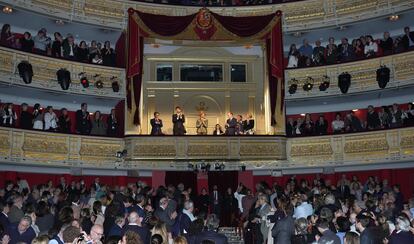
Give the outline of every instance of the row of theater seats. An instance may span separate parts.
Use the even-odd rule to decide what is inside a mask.
[[[27,52],[75,61],[100,65],[115,67],[116,65],[116,54],[109,41],[105,41],[104,44],[93,39],[89,44],[83,40],[78,43],[74,36],[69,33],[64,37],[59,32],[55,32],[53,39],[49,36],[45,28],[40,29],[34,36],[28,31],[23,34],[19,33],[13,33],[10,24],[4,24],[0,36],[0,45],[5,47],[12,48]]]
[[[32,130],[40,130],[52,132],[100,136],[120,137],[123,136],[123,103],[111,110],[111,114],[103,114],[99,111],[95,111],[94,113],[89,113],[87,110],[87,104],[82,104],[82,108],[77,111],[68,111],[68,109],[64,108],[57,110],[50,106],[43,108],[39,104],[35,104],[33,107],[29,107],[28,104],[24,103],[20,105],[14,105],[11,103],[0,103],[0,126]]]
[[[321,40],[315,40],[315,46],[312,46],[307,39],[303,40],[303,45],[299,48],[297,48],[296,44],[291,44],[288,55],[287,66],[289,68],[308,67],[341,63],[393,54],[402,52],[414,49],[414,32],[410,31],[410,27],[405,27],[402,35],[392,38],[389,32],[384,32],[383,39],[379,39],[375,40],[371,35],[367,35],[354,39],[350,42],[346,37],[342,38],[339,43],[331,36],[328,40],[328,45],[325,47],[321,46]]]
[[[333,134],[359,132],[403,127],[414,126],[414,112],[413,103],[410,103],[401,105],[395,104],[378,108],[370,106],[366,109],[356,109],[352,111],[348,111],[311,114],[291,115],[287,116],[286,131],[287,136],[309,136]]]

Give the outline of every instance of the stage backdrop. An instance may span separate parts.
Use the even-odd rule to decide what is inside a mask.
[[[140,125],[139,110],[142,83],[143,63],[143,50],[144,38],[154,38],[168,40],[196,40],[209,42],[220,41],[231,42],[239,45],[255,43],[264,43],[267,51],[268,81],[271,115],[271,124],[276,125],[276,114],[280,114],[284,117],[283,89],[283,74],[284,76],[281,12],[279,11],[270,15],[242,17],[223,16],[210,11],[206,8],[201,8],[198,13],[186,16],[168,16],[145,13],[132,9],[128,9],[129,15],[126,47],[127,61],[127,106],[131,111],[133,115],[133,124]]]

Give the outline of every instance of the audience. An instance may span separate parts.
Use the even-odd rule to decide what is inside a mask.
[[[54,41],[49,37],[45,28],[40,29],[33,38],[30,32],[25,32],[24,34],[12,33],[10,24],[4,24],[1,31],[0,40],[0,45],[6,47],[19,49],[22,51],[28,52],[76,61],[97,64],[101,64],[112,67],[116,66],[116,54],[109,41],[106,41],[103,49],[101,43],[97,43],[95,40],[91,41],[90,46],[84,41],[80,41],[78,46],[73,35],[68,33],[64,39],[59,32],[54,32]]]
[[[382,129],[406,127],[414,125],[414,112],[412,103],[408,103],[407,108],[408,109],[402,110],[398,104],[394,104],[391,106],[385,106],[376,109],[371,104],[367,109],[366,116],[362,123],[361,118],[356,116],[354,111],[348,111],[344,118],[340,112],[335,114],[335,118],[330,123],[325,119],[325,115],[321,114],[316,122],[313,122],[310,114],[304,114],[305,119],[301,116],[295,120],[291,117],[287,116],[286,129],[286,134],[288,137],[295,136],[305,136],[324,135],[328,134],[328,129],[333,134],[369,131]]]
[[[22,103],[20,107],[21,111],[18,117],[11,103],[1,104],[0,102],[0,126],[11,127],[16,127],[16,121],[20,122],[17,125],[22,129],[28,129],[41,130],[64,133],[72,133],[72,123],[76,124],[76,133],[86,135],[112,136],[113,137],[118,136],[119,130],[119,124],[116,114],[116,110],[112,109],[106,120],[99,110],[92,117],[88,111],[86,102],[81,105],[81,109],[76,112],[76,120],[72,122],[67,109],[62,107],[58,116],[52,106],[48,106],[46,109],[42,109],[40,104],[35,104],[33,107],[32,112],[29,112],[29,107],[27,103]]]
[[[362,36],[352,40],[351,45],[346,37],[341,38],[340,44],[336,46],[334,37],[329,38],[326,48],[322,46],[320,40],[315,40],[315,47],[312,48],[307,39],[303,39],[303,44],[298,50],[295,44],[291,44],[288,55],[287,68],[305,67],[339,63],[374,57],[381,55],[388,55],[405,51],[410,50],[414,48],[414,32],[410,31],[410,27],[404,27],[404,35],[393,39],[388,31],[384,32],[383,39],[374,40],[371,35]]]

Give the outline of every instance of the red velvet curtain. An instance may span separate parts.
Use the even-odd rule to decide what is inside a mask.
[[[116,66],[121,68],[125,68],[126,66],[126,36],[125,32],[122,32],[122,33],[118,39],[115,46],[116,56]]]
[[[139,17],[145,25],[155,33],[162,36],[173,36],[178,34],[184,31],[190,24],[193,20],[196,14],[189,15],[185,16],[174,16],[158,15],[140,12],[141,11],[136,11]]]

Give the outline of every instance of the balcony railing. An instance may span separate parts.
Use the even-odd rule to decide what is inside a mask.
[[[70,72],[71,76],[71,84],[69,88],[66,92],[104,97],[121,98],[125,98],[125,70],[119,68],[105,67],[68,61],[14,50],[8,48],[0,47],[0,82],[15,85],[32,87],[62,92],[62,89],[58,82],[56,73],[59,69],[64,68]],[[34,77],[31,84],[25,84],[19,75],[17,67],[21,61],[27,61],[32,65]],[[84,73],[89,82],[89,87],[85,88],[80,84],[80,73]],[[119,83],[119,92],[114,92],[112,88],[112,83],[116,81]],[[95,88],[94,83],[99,80],[103,82],[103,88]]]
[[[414,51],[365,60],[339,64],[308,68],[291,69],[285,70],[286,94],[286,99],[294,99],[316,97],[341,94],[338,84],[338,76],[344,72],[348,72],[351,76],[351,84],[348,93],[356,93],[380,89],[376,80],[376,71],[382,65],[386,65],[390,70],[390,80],[385,88],[405,86],[414,84]],[[302,88],[307,81],[310,76],[313,80],[313,89],[305,92]],[[320,91],[319,86],[326,78],[330,83],[329,88],[325,91]],[[289,86],[295,82],[298,86],[297,91],[293,94],[289,94],[288,90]]]
[[[320,168],[397,162],[402,163],[412,161],[414,157],[414,128],[395,129],[383,131],[304,138],[290,138],[267,136],[225,137],[202,137],[195,136],[175,137],[171,136],[163,137],[139,136],[121,139],[60,134],[44,132],[29,131],[7,128],[0,128],[0,162],[18,165],[32,165],[93,168],[128,169],[154,169],[187,170],[188,163],[207,163],[224,162],[227,170],[238,170],[243,165],[250,169],[270,169],[268,170],[320,167]],[[127,154],[125,158],[116,158],[116,152],[127,149]]]
[[[210,7],[211,10],[223,15],[241,16],[252,15],[265,15],[281,9],[284,13],[284,31],[299,31],[308,29],[342,25],[357,21],[365,20],[381,16],[385,16],[407,10],[414,6],[414,0],[320,0],[307,0],[303,1],[280,4],[249,6],[227,6],[229,7],[218,6]],[[123,0],[103,0],[99,1],[89,0],[3,0],[2,2],[28,10],[37,12],[65,20],[82,22],[114,28],[123,29],[126,27],[127,8],[134,8],[144,12],[176,16],[188,15],[197,12],[200,6],[183,6],[160,4]]]

